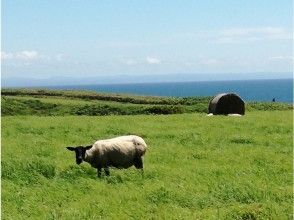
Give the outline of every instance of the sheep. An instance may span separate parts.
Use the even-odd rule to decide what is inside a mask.
[[[147,149],[147,146],[145,142],[141,137],[134,135],[129,135],[127,136],[122,136],[110,139],[100,140],[97,141],[92,145],[87,146],[69,147],[66,148],[71,151],[75,151],[76,157],[76,162],[79,166],[83,161],[90,163],[89,164],[93,167],[97,169],[97,173],[99,178],[101,177],[101,171],[103,167],[106,175],[106,176],[110,176],[109,167],[111,166],[117,168],[128,168],[134,165],[137,169],[141,169],[143,171],[143,157]]]

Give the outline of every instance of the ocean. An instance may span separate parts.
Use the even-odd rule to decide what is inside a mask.
[[[182,97],[201,96],[213,96],[220,93],[233,92],[238,94],[244,101],[256,101],[271,102],[274,97],[277,102],[293,103],[293,79],[271,79],[269,80],[247,80],[225,81],[188,82],[155,83],[120,84],[83,85],[63,86],[58,86],[46,87],[48,88],[61,89],[84,90],[112,93],[121,93],[141,95],[164,96]]]

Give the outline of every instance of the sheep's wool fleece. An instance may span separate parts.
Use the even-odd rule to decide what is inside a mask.
[[[86,151],[86,156],[85,160],[89,162],[93,165],[97,165],[104,166],[110,164],[114,166],[126,168],[133,165],[133,160],[136,155],[140,157],[144,155],[146,150],[147,146],[145,142],[141,137],[133,135],[129,135],[127,136],[123,136],[110,139],[102,140],[97,141],[94,143],[92,148]]]

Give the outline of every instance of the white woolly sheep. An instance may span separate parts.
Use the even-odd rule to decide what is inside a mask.
[[[129,135],[127,136],[122,136],[110,139],[96,141],[94,144],[89,146],[67,147],[67,149],[71,151],[75,151],[76,155],[76,163],[79,164],[85,161],[89,163],[92,167],[97,168],[98,177],[101,177],[101,171],[103,167],[105,172],[107,176],[110,174],[109,167],[124,168],[128,168],[134,165],[138,169],[143,170],[143,157],[146,151],[147,147],[146,143],[141,137],[134,135]]]

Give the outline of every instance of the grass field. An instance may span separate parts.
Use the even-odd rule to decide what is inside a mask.
[[[193,113],[207,113],[208,108],[208,104],[212,97],[185,97],[181,98],[169,97],[143,96],[139,96],[123,94],[116,94],[98,93],[86,91],[71,91],[49,90],[36,89],[32,90],[18,89],[2,89],[2,106],[1,110],[2,116],[25,115],[52,116],[85,115],[91,116],[108,115],[149,115]],[[246,103],[246,111],[265,110],[293,110],[293,105],[285,103],[255,102]]]
[[[167,115],[86,116],[12,116],[2,117],[2,219],[161,219],[292,219],[293,184],[292,173],[293,122],[292,109],[283,111],[250,111],[243,117],[227,117],[223,116],[207,117],[202,113]],[[111,177],[96,178],[96,171],[87,164],[76,165],[73,153],[66,150],[65,146],[74,146],[93,143],[97,139],[112,137],[126,134],[137,134],[145,139],[149,147],[145,157],[145,172],[143,177],[135,168],[124,170],[111,169]]]

